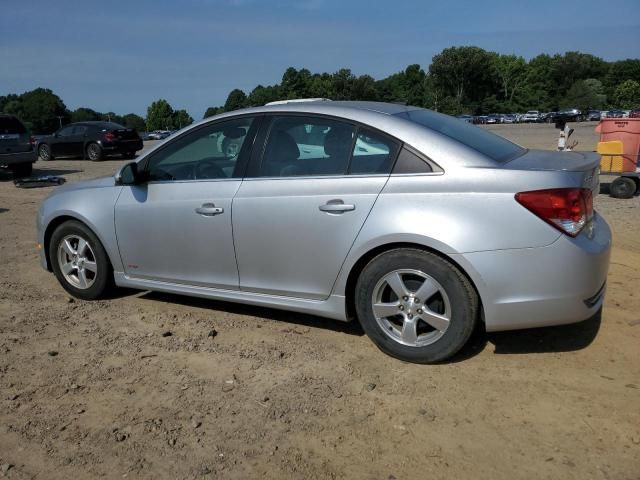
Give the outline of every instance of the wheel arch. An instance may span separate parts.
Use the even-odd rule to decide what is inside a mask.
[[[50,247],[49,249],[51,238],[53,233],[59,226],[68,221],[76,221],[83,224],[86,227],[95,235],[102,244],[104,249],[105,243],[95,228],[88,222],[84,219],[77,216],[66,214],[62,214],[50,220],[45,229],[42,248],[43,248],[45,257],[47,270],[51,272],[53,271],[51,258],[50,257]],[[113,260],[110,256],[109,251],[105,248],[107,254],[107,258],[112,268],[113,268],[114,264]]]
[[[452,264],[466,277],[472,286],[478,298],[479,312],[479,321],[484,322],[485,317],[482,296],[474,279],[464,267],[450,256],[434,248],[417,243],[404,241],[406,242],[394,242],[382,244],[370,249],[359,257],[352,266],[347,277],[345,287],[345,313],[348,320],[357,319],[355,304],[355,287],[360,274],[367,264],[375,257],[385,252],[401,248],[409,248],[419,250],[433,254]]]

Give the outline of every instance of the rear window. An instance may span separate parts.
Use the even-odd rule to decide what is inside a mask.
[[[460,122],[457,118],[422,109],[418,109],[395,114],[398,116],[424,126],[448,137],[500,163],[510,160],[524,153],[525,149],[503,138],[488,131],[465,122]]]
[[[22,134],[26,133],[26,128],[17,118],[9,116],[4,117],[0,117],[0,134]]]

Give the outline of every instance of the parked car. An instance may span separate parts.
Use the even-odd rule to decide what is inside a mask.
[[[507,123],[509,124],[516,123],[516,115],[514,114],[507,114],[502,117],[503,123]]]
[[[479,321],[488,332],[578,322],[596,314],[602,306],[612,237],[606,221],[593,210],[592,195],[598,192],[599,155],[587,152],[558,152],[527,150],[501,137],[450,116],[415,107],[386,103],[311,101],[251,108],[210,117],[182,131],[159,147],[122,167],[114,176],[59,186],[41,205],[36,220],[42,267],[52,271],[67,292],[86,301],[102,297],[112,283],[121,287],[163,291],[302,312],[340,320],[358,319],[367,334],[382,351],[407,361],[429,363],[451,358],[467,341]],[[230,152],[222,146],[226,138],[239,146]]]
[[[601,119],[601,112],[597,110],[591,110],[587,112],[586,119],[588,121],[600,121]]]
[[[640,118],[640,108],[636,108],[636,109],[631,110],[629,114],[629,118]]]
[[[27,177],[31,175],[33,163],[37,160],[37,156],[34,144],[34,139],[26,127],[16,116],[7,114],[0,114],[0,167],[10,169],[15,177]]]
[[[539,122],[540,112],[536,110],[530,110],[532,111],[527,111],[522,118],[523,123]]]
[[[623,118],[625,113],[624,111],[620,110],[609,110],[606,115],[606,118]]]
[[[557,112],[552,118],[552,122],[551,123],[560,121],[571,122],[583,122],[584,117],[581,111],[577,109],[566,109]]]
[[[169,137],[172,133],[171,131],[167,130],[156,130],[148,133],[149,138],[155,140],[161,140]]]
[[[38,153],[40,158],[45,161],[53,160],[60,156],[87,158],[93,161],[98,161],[109,155],[120,154],[127,158],[134,158],[137,151],[143,148],[142,140],[135,129],[128,128],[113,122],[89,121],[66,125],[53,134],[41,139],[38,145]]]
[[[492,113],[487,116],[485,123],[490,124],[498,124],[502,123],[502,116],[499,114]]]
[[[473,116],[469,115],[458,115],[455,117],[467,123],[473,123]]]

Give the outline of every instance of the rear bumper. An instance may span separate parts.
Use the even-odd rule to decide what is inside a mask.
[[[18,164],[29,163],[34,163],[37,159],[37,154],[34,150],[29,152],[12,153],[4,154],[0,154],[0,165],[5,167],[14,165]]]
[[[482,299],[487,332],[549,326],[579,322],[588,319],[600,309],[604,302],[605,285],[608,271],[611,246],[611,233],[609,227],[602,217],[596,215],[591,225],[575,238],[563,235],[551,245],[539,248],[507,250],[462,254],[453,256],[471,275]]]
[[[143,148],[143,144],[142,140],[132,140],[128,141],[108,142],[101,142],[101,146],[105,154],[109,154],[133,152],[139,151]]]

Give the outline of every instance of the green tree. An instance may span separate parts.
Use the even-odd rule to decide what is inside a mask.
[[[585,80],[578,80],[571,86],[565,97],[560,103],[561,108],[568,108],[573,107],[585,111],[592,109],[598,109],[603,108],[606,102],[606,96],[601,93],[603,90],[602,82],[596,79],[589,79]]]
[[[102,114],[90,108],[85,107],[81,107],[71,112],[70,122],[96,121],[101,120]]]
[[[173,126],[173,110],[170,104],[165,99],[160,99],[155,101],[148,107],[147,112],[146,124],[149,131],[171,129]]]
[[[509,102],[513,102],[514,96],[525,80],[526,68],[526,63],[523,57],[512,55],[504,55],[496,54],[494,58],[494,64],[495,72],[499,80],[501,87],[503,99]]]
[[[176,110],[173,115],[173,129],[180,129],[185,127],[193,123],[193,118],[189,115],[187,111],[183,109],[179,110]]]
[[[224,105],[224,111],[227,112],[232,111],[243,108],[246,106],[247,99],[246,95],[241,89],[235,89],[230,92]]]
[[[280,99],[279,88],[275,86],[270,86],[266,87],[259,85],[252,90],[247,98],[246,103],[247,106],[262,106],[270,102]]]
[[[145,121],[142,117],[134,113],[130,113],[123,116],[123,125],[127,127],[127,128],[131,128],[135,129],[139,132],[143,132],[147,130],[146,126]]]
[[[37,88],[36,89],[26,92],[11,100],[4,107],[6,113],[10,113],[15,115],[22,119],[31,129],[35,133],[50,133],[58,129],[61,123],[64,125],[69,122],[71,116],[62,100],[49,89]]]
[[[615,105],[620,108],[628,108],[628,109],[640,107],[640,82],[633,80],[626,80],[619,85],[615,90],[613,98]]]
[[[224,111],[223,107],[208,107],[203,116],[203,119],[211,117],[223,112]]]

